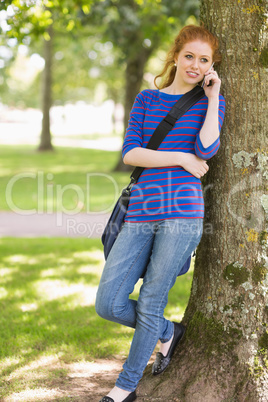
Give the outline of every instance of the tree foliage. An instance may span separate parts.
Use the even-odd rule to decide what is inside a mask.
[[[81,11],[85,14],[89,13],[91,1],[81,0],[52,0],[41,0],[37,1],[31,0],[10,0],[0,3],[0,10],[8,11],[8,18],[7,22],[9,26],[6,33],[8,37],[15,38],[22,43],[28,40],[26,38],[37,38],[41,35],[48,39],[47,33],[47,29],[54,21],[55,28],[62,32],[67,33],[80,28],[80,19],[76,17]]]
[[[105,1],[92,3],[90,11],[82,20],[82,24],[97,24],[105,27],[104,36],[107,40],[111,40],[121,51],[121,55],[123,60],[135,58],[142,47],[151,47],[155,48],[161,43],[170,42],[170,35],[174,28],[179,29],[181,25],[185,22],[190,15],[197,15],[198,11],[198,0],[190,0],[185,3],[174,0],[103,0]]]

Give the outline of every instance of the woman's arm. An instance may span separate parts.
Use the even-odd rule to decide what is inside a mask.
[[[207,148],[215,142],[218,138],[220,134],[218,126],[219,101],[219,97],[218,95],[216,99],[212,98],[208,99],[208,107],[206,117],[203,125],[201,130],[200,131],[200,139],[204,148]]]
[[[205,93],[208,98],[208,107],[205,120],[199,135],[201,141],[204,148],[207,148],[215,142],[219,136],[219,94],[221,83],[221,81],[218,76],[216,71],[211,70],[205,74],[205,82],[204,89]],[[212,84],[211,86],[207,86],[211,80]]]
[[[208,171],[208,166],[205,160],[199,158],[195,155],[190,153],[178,152],[157,151],[139,147],[135,147],[124,155],[123,162],[128,165],[143,167],[148,168],[156,167],[179,166],[183,167],[187,171],[195,176],[195,177],[200,178]]]

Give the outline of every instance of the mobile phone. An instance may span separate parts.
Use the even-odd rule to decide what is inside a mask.
[[[201,87],[203,88],[205,84],[205,77],[204,77]],[[214,64],[214,62],[213,62],[208,71],[206,72],[209,72],[212,68]],[[209,86],[213,85],[212,84],[211,80],[208,85]]]

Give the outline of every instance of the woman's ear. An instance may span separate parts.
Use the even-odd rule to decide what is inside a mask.
[[[178,53],[175,53],[174,58],[174,64],[177,65],[178,63]]]

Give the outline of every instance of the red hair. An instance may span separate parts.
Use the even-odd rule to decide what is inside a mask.
[[[161,73],[155,77],[154,82],[155,86],[159,89],[162,89],[171,85],[174,80],[176,72],[176,67],[174,64],[174,60],[185,44],[196,40],[200,40],[207,43],[211,46],[212,50],[212,57],[214,63],[220,63],[221,59],[221,55],[219,49],[219,43],[217,38],[209,31],[205,28],[201,26],[187,25],[181,30],[175,39],[174,44],[168,53],[164,67]],[[159,87],[156,83],[157,78],[163,78],[163,79]]]

